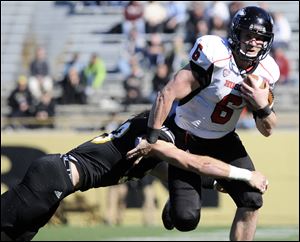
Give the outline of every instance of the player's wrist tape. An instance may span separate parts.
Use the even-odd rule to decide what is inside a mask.
[[[147,134],[146,139],[148,143],[152,144],[156,143],[157,139],[158,140],[160,133],[161,130],[160,129],[156,129],[148,127],[147,130]]]
[[[257,116],[258,118],[262,119],[270,115],[272,111],[269,105],[267,105],[267,106],[263,108],[256,111]]]
[[[240,168],[233,166],[230,165],[230,171],[229,178],[236,180],[247,181],[247,182],[251,180],[252,174],[252,172],[251,171],[246,169]]]

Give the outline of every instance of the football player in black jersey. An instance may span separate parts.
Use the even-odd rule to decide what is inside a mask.
[[[52,154],[46,155],[32,162],[21,183],[1,195],[1,240],[31,240],[41,227],[45,225],[54,214],[62,199],[78,190],[85,191],[92,188],[103,187],[117,184],[135,178],[142,178],[148,171],[152,170],[154,176],[156,170],[166,161],[180,167],[200,174],[204,173],[213,176],[233,179],[244,180],[261,192],[265,192],[267,180],[262,174],[231,166],[212,158],[193,155],[178,149],[173,145],[174,137],[167,127],[163,126],[159,135],[159,141],[152,146],[148,146],[149,150],[147,157],[137,161],[125,154],[139,143],[143,142],[142,137],[146,134],[148,113],[142,113],[126,121],[111,133],[105,133],[84,143],[64,154]],[[167,169],[165,169],[163,175],[167,176]],[[168,179],[161,176],[160,179]]]

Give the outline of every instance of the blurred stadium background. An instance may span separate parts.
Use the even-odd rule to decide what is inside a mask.
[[[130,43],[127,36],[118,30],[124,21],[124,11],[128,1],[45,1],[41,2],[29,1],[1,1],[1,194],[12,184],[15,184],[23,174],[20,170],[27,166],[31,159],[44,153],[62,153],[108,129],[113,122],[121,122],[134,114],[151,107],[152,82],[156,69],[146,57],[139,57],[140,69],[143,73],[138,83],[141,93],[141,99],[130,102],[125,98],[127,94],[124,85],[124,80],[128,80],[129,49]],[[289,23],[291,35],[287,45],[283,49],[290,66],[288,81],[277,86],[275,90],[275,108],[278,118],[278,127],[273,136],[267,139],[263,137],[252,127],[253,123],[249,122],[241,123],[238,131],[249,153],[255,162],[256,168],[266,174],[270,182],[269,190],[264,196],[264,206],[261,212],[258,225],[257,240],[299,240],[299,81],[299,1],[278,2],[270,1],[258,3],[274,13],[282,13]],[[232,202],[226,194],[217,194],[217,203],[203,208],[200,226],[196,231],[189,233],[170,232],[163,229],[160,214],[168,195],[166,189],[155,179],[153,186],[156,194],[157,210],[153,211],[155,218],[151,227],[143,227],[140,205],[128,207],[125,211],[122,225],[115,227],[107,227],[104,222],[104,215],[106,208],[105,200],[107,192],[106,188],[96,189],[83,193],[78,197],[72,195],[66,199],[66,204],[75,209],[64,210],[68,223],[64,222],[57,216],[41,232],[35,240],[150,240],[227,240],[230,226],[235,209]],[[55,102],[54,116],[45,121],[37,120],[35,116],[18,118],[9,116],[12,110],[8,103],[8,99],[21,75],[30,81],[30,66],[38,47],[44,48],[49,69],[49,75],[53,81],[52,97]],[[65,104],[59,101],[64,91],[59,82],[65,77],[64,71],[66,64],[75,53],[79,53],[81,62],[87,64],[92,54],[97,53],[105,65],[106,73],[101,88],[85,89],[87,99],[86,104]],[[158,35],[162,45],[160,56],[165,60],[171,55],[175,37],[183,36],[183,44],[175,54],[184,55],[177,59],[185,61],[191,44],[187,39],[187,26],[188,14],[193,8],[192,2],[181,2],[185,7],[184,15],[175,31],[164,31]],[[150,32],[140,36],[145,47],[154,38]],[[202,8],[208,8],[213,1],[202,1]],[[85,209],[76,208],[79,199],[83,202]],[[243,5],[258,4],[257,2],[243,1]],[[165,8],[170,1],[160,2]],[[139,2],[144,8],[149,2]],[[233,1],[225,1],[228,7]],[[142,194],[137,190],[138,197]],[[176,69],[176,63],[171,66]],[[156,63],[160,63],[159,57]]]

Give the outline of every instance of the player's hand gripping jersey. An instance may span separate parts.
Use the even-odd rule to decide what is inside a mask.
[[[178,126],[188,131],[197,136],[205,138],[219,138],[234,130],[235,127],[243,108],[246,104],[240,94],[239,88],[243,78],[235,62],[227,41],[217,36],[207,35],[197,39],[195,44],[190,53],[190,62],[191,70],[206,80],[200,84],[201,88],[195,92],[177,106],[175,121]],[[274,83],[278,80],[280,75],[278,66],[272,57],[268,55],[265,59],[261,60],[253,74],[260,76],[269,81],[270,89],[274,89]]]
[[[121,182],[135,178],[142,178],[147,172],[155,167],[160,161],[153,158],[143,159],[138,164],[133,166],[133,160],[126,160],[126,153],[135,147],[138,138],[146,135],[148,112],[146,112],[126,121],[114,131],[108,134],[101,135],[81,145],[66,154],[76,159],[80,164],[83,172],[84,172],[82,184],[80,190],[84,191],[90,188],[104,186],[114,185]],[[174,136],[167,128],[163,126],[160,133],[159,139],[174,143]]]

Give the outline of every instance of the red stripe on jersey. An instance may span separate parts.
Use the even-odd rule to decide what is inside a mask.
[[[229,57],[222,59],[214,61],[213,64],[217,62],[229,59],[233,56],[231,54]]]
[[[268,72],[268,73],[272,78],[274,82],[275,80],[272,74],[264,67],[262,63],[259,63],[266,72]]]

